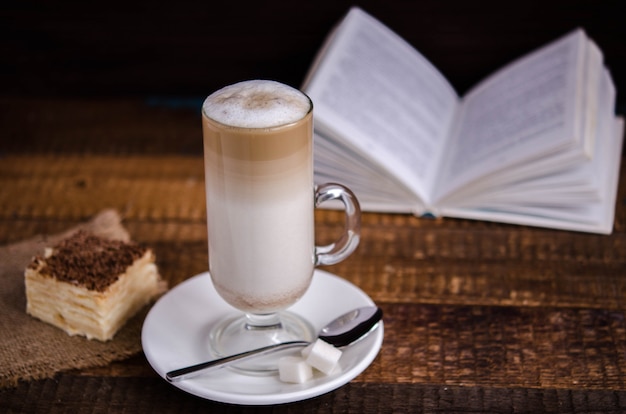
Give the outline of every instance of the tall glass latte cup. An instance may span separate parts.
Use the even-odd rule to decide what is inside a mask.
[[[214,287],[223,299],[239,311],[221,322],[210,332],[210,345],[216,358],[275,343],[292,340],[313,340],[316,334],[307,321],[287,311],[308,290],[316,264],[335,264],[352,253],[359,243],[360,213],[358,202],[349,189],[337,184],[327,184],[315,187],[313,177],[313,104],[305,94],[286,85],[272,81],[252,80],[228,86],[213,93],[205,101],[202,108],[208,231],[209,269]],[[314,238],[314,208],[322,202],[336,199],[344,203],[347,218],[345,231],[337,242],[326,246],[316,246]],[[261,358],[238,368],[256,372],[276,370],[277,366]]]

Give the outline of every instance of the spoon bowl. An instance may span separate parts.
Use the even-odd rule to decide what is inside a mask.
[[[339,348],[347,346],[363,338],[377,326],[382,317],[382,310],[374,305],[355,309],[342,315],[330,322],[319,331],[318,338],[323,340]],[[221,368],[261,356],[292,348],[305,347],[312,343],[308,341],[291,341],[271,345],[218,359],[209,361],[178,369],[166,373],[166,378],[170,383],[199,376],[213,370]]]

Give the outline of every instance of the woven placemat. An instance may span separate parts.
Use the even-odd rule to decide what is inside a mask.
[[[50,378],[56,373],[63,370],[106,365],[113,361],[123,359],[138,353],[141,349],[141,326],[147,310],[145,309],[129,321],[116,335],[112,340],[105,342],[67,335],[64,331],[33,318],[25,312],[26,304],[24,281],[24,270],[34,255],[43,253],[44,247],[52,245],[82,228],[104,237],[129,241],[129,234],[123,226],[119,214],[113,210],[105,210],[90,221],[56,235],[42,235],[6,246],[0,247],[0,311],[3,315],[0,319],[0,377],[0,388],[16,385],[20,380],[28,380]]]

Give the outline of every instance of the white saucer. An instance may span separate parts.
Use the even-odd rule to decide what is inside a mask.
[[[207,346],[207,336],[211,326],[227,315],[237,311],[220,298],[214,288],[209,273],[202,273],[178,285],[158,300],[146,317],[142,330],[142,346],[147,359],[155,371],[165,379],[165,373],[175,369],[212,359]],[[287,403],[311,398],[336,389],[352,380],[367,368],[378,354],[383,341],[383,324],[381,320],[375,331],[363,339],[344,349],[339,363],[341,370],[329,376],[319,373],[303,384],[293,384],[281,382],[277,375],[265,376],[251,376],[226,368],[196,378],[170,383],[191,394],[215,401],[246,405],[261,405]],[[327,272],[316,270],[310,287],[306,294],[289,310],[306,318],[317,331],[337,316],[358,307],[374,305],[373,301],[360,289],[347,281]]]

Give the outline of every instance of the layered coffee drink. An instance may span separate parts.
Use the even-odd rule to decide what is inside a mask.
[[[312,153],[313,113],[311,100],[300,91],[276,82],[256,80],[228,86],[210,95],[203,104],[203,122],[209,255],[209,268],[213,283],[220,296],[237,309],[256,314],[272,313],[284,309],[297,301],[309,287],[315,264],[313,161]]]
[[[313,172],[313,105],[305,94],[286,85],[271,81],[254,80],[230,85],[212,94],[205,100],[202,110],[205,162],[209,263],[209,269],[213,286],[221,297],[240,312],[213,322],[208,335],[209,350],[217,358],[277,343],[297,340],[312,341],[317,333],[305,317],[287,309],[304,295],[311,283],[315,266],[319,264],[331,265],[339,262],[351,254],[359,243],[360,213],[358,202],[350,190],[336,183],[323,184],[315,188]],[[344,204],[346,218],[345,231],[335,243],[316,247],[314,237],[314,210],[320,203],[336,199]],[[278,364],[270,358],[259,358],[237,364],[235,368],[243,372],[274,373]]]

